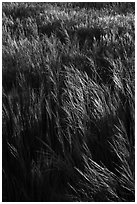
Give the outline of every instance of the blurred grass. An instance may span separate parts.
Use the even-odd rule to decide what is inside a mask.
[[[134,142],[135,90],[135,64],[135,48],[134,3],[107,4],[95,3],[3,3],[2,35],[3,39],[2,56],[2,79],[3,91],[2,102],[3,132],[2,138],[3,146],[2,151],[3,159],[2,163],[3,171],[3,201],[24,202],[50,201],[54,202],[67,201],[92,201],[97,202],[116,201],[134,201],[135,160],[134,156],[135,148]]]

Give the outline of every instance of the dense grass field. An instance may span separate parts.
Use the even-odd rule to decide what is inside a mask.
[[[129,201],[135,201],[135,130],[135,38],[135,3],[73,3],[57,3],[2,3],[2,10],[2,118],[2,197],[3,201],[18,202],[50,201],[55,202],[68,201],[73,202],[80,201],[84,202]]]

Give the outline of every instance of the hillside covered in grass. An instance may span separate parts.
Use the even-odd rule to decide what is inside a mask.
[[[111,202],[135,201],[135,130],[135,44],[135,3],[73,3],[21,3],[2,3],[2,10],[2,124],[2,200],[8,202],[40,202],[44,201],[61,202],[74,202],[78,201],[87,202]]]

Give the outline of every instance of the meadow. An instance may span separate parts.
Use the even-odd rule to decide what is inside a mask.
[[[44,202],[109,202],[135,202],[135,3],[80,3],[76,2],[62,3],[6,3],[2,4],[2,201],[7,202]]]

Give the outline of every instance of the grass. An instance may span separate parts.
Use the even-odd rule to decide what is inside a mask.
[[[135,126],[134,122],[135,110],[135,60],[134,3],[121,4],[117,6],[112,3],[101,4],[63,3],[3,3],[2,35],[3,39],[2,70],[3,100],[2,107],[3,127],[2,144],[2,181],[3,201],[34,202],[50,201],[55,202],[68,201],[72,202],[79,201],[87,202],[127,201],[135,201],[135,143]]]

